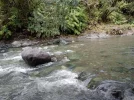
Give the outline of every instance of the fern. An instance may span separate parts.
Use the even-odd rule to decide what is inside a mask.
[[[8,26],[4,26],[1,28],[0,35],[0,39],[8,39],[11,35],[11,31],[6,27]]]
[[[78,6],[72,9],[71,10],[69,14],[64,18],[66,18],[65,23],[64,30],[68,33],[73,33],[77,35],[79,35],[83,30],[84,29],[85,29],[88,23],[88,16],[86,12],[84,7],[80,7]]]
[[[56,35],[59,35],[59,22],[57,21],[58,17],[58,15],[56,9],[57,9],[55,5],[54,7],[54,3],[56,3],[54,0],[53,2],[49,2],[49,4],[46,3],[48,2],[43,2],[39,4],[41,5],[38,5],[37,9],[34,9],[33,13],[33,17],[30,17],[29,19],[29,23],[28,27],[29,31],[34,32],[32,33],[36,32],[38,34],[35,36],[40,37],[48,37]]]

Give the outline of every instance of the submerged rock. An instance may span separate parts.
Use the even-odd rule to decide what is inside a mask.
[[[15,41],[11,43],[12,47],[16,47],[14,48],[21,47],[30,46],[40,43],[38,41],[34,41],[26,40],[23,40],[19,41]]]
[[[0,53],[4,53],[9,51],[8,50],[10,46],[10,45],[3,43],[1,43],[0,46]]]
[[[83,81],[85,81],[87,78],[88,80],[88,78],[90,74],[89,74],[85,72],[81,72],[78,76],[77,79]]]
[[[114,81],[108,80],[110,81],[104,81],[99,84],[101,85],[97,85],[99,86],[95,89],[96,92],[100,92],[98,93],[101,94],[107,99],[105,100],[132,100],[130,99],[124,99],[129,97],[127,96],[134,96],[134,93],[132,91],[128,91],[128,90],[132,90],[133,88],[133,86],[127,83],[123,82]]]
[[[52,44],[57,45],[67,45],[73,42],[71,39],[67,39],[59,38],[60,39],[56,39],[47,43],[50,45],[54,45]]]
[[[24,47],[24,49],[21,54],[21,55],[23,59],[27,64],[31,66],[35,66],[46,63],[51,62],[51,56],[47,53],[37,48],[26,47],[25,49]]]

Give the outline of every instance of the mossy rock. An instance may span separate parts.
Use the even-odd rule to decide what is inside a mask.
[[[88,83],[87,88],[91,89],[95,89],[100,83],[103,79],[99,77],[95,77],[97,78],[90,79],[92,80]]]

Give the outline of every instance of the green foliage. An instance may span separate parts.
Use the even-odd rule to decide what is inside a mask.
[[[117,7],[115,6],[117,2],[113,0],[88,0],[88,2],[86,2],[86,6],[87,6],[90,19],[93,19],[93,21],[100,22],[101,21],[102,22],[106,22],[110,21],[109,17],[112,12],[117,10]]]
[[[88,15],[85,10],[85,7],[80,6],[82,7],[77,6],[77,7],[71,9],[70,13],[67,15],[66,15],[65,19],[65,23],[64,30],[69,33],[73,33],[77,35],[79,35],[83,30],[84,29],[85,29],[88,23]]]
[[[10,16],[7,20],[9,21],[5,23],[7,24],[5,25],[9,28],[8,29],[15,32],[17,29],[22,27],[22,24],[19,19],[18,14],[18,10],[15,8],[11,8],[11,11]]]
[[[87,18],[84,7],[78,7],[79,1],[77,0],[63,0],[65,1],[59,0],[60,1],[51,0],[51,2],[46,0],[43,1],[45,2],[41,2],[36,9],[35,8],[31,17],[29,17],[29,19],[28,30],[32,32],[33,33],[37,33],[37,37],[48,37],[58,35],[60,34],[60,29],[59,31],[60,27],[62,31],[71,32],[77,34],[79,34],[85,27],[88,21]]]
[[[117,10],[117,7],[115,6],[117,2],[116,0],[100,0],[99,3],[100,1],[99,5],[100,17],[103,22],[105,22],[110,21],[109,17],[111,13]]]
[[[120,8],[121,10],[125,15],[129,15],[134,16],[134,1],[132,2],[127,3],[129,2],[125,2],[125,5]]]
[[[11,9],[10,7],[10,13],[6,13],[5,15],[1,16],[2,17],[1,19],[1,23],[0,27],[1,25],[0,30],[0,38],[5,38],[3,39],[9,38],[12,34],[13,31],[14,33],[17,29],[21,28],[22,24],[18,18],[18,10],[16,8],[12,7]]]
[[[119,25],[122,24],[126,23],[127,21],[126,17],[122,14],[117,12],[112,12],[110,16],[110,20],[114,23]]]
[[[24,26],[27,25],[28,21],[28,18],[30,14],[36,6],[38,1],[39,0],[0,0],[0,5],[1,11],[0,11],[3,16],[3,17],[2,21],[3,19],[3,24],[7,24],[6,23],[9,18],[10,17],[14,15],[18,17],[18,21],[19,19],[20,21]]]
[[[32,16],[33,17],[29,17],[29,19],[28,30],[32,32],[33,33],[37,33],[37,35],[35,36],[40,37],[48,37],[56,35],[60,34],[59,33],[59,25],[58,18],[57,9],[55,5],[54,7],[54,2],[50,4],[44,3],[45,2],[41,3],[40,4],[36,9],[34,9]]]
[[[11,31],[6,27],[8,26],[4,26],[1,28],[0,35],[0,39],[8,39],[11,35]]]
[[[96,22],[111,22],[115,24],[122,24],[127,23],[134,24],[134,1],[132,0],[0,0],[0,38],[7,38],[9,37],[18,30],[22,31],[24,29],[29,31],[34,35],[32,36],[43,37],[48,37],[58,35],[62,33],[63,32],[70,33],[78,35],[79,34],[85,29],[88,24],[88,23],[92,25],[96,25]]]
[[[9,38],[12,34],[13,33],[22,28],[22,26],[23,26],[27,25],[24,23],[28,22],[26,21],[26,17],[24,17],[26,13],[27,12],[28,12],[27,8],[26,7],[26,2],[25,4],[24,0],[0,0],[0,36],[1,40],[3,37],[4,39]],[[23,12],[24,11],[26,12]]]
[[[118,24],[122,24],[126,22],[126,18],[128,23],[129,21],[131,22],[130,20],[131,16],[134,16],[134,1],[130,0],[89,0],[87,1],[85,2],[84,0],[84,2],[88,9],[88,11],[90,19],[93,19],[93,21],[100,22],[112,22]]]
[[[129,22],[129,24],[133,24],[134,26],[134,18],[132,18]]]

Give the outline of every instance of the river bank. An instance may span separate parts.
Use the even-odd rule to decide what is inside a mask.
[[[78,41],[81,39],[92,39],[107,38],[111,36],[117,35],[118,36],[123,36],[134,35],[134,29],[133,25],[128,24],[122,25],[103,24],[99,24],[101,25],[91,26],[93,27],[89,26],[87,30],[84,31],[84,32],[77,36],[69,34],[60,35],[55,37],[47,38],[38,38],[28,35],[30,33],[19,33],[13,36],[11,39],[7,40],[2,40],[0,43],[0,47],[2,47],[2,45],[7,44],[8,44],[9,47],[21,47],[37,45],[41,44],[42,45],[46,45],[61,44],[65,45],[73,42]]]

